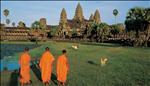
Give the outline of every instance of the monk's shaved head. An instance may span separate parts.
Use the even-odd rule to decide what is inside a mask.
[[[49,47],[46,47],[45,50],[48,51],[49,51]]]
[[[67,52],[64,48],[62,51],[63,54],[67,53]]]
[[[23,50],[28,51],[29,51],[29,48],[27,47]]]

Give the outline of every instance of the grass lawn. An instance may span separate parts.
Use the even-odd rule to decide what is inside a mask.
[[[70,64],[70,68],[67,80],[67,86],[150,86],[150,48],[143,48],[123,47],[118,45],[110,44],[102,44],[98,45],[98,44],[94,45],[84,44],[78,44],[80,49],[76,50],[75,50],[70,47],[76,43],[58,42],[48,42],[46,43],[42,43],[42,46],[30,50],[30,53],[32,57],[32,59],[36,58],[40,58],[41,55],[47,45],[50,49],[55,58],[55,61],[60,54],[62,49],[67,49],[68,53],[68,59]],[[1,86],[9,86],[10,83],[12,84],[10,86],[17,86],[17,83],[19,83],[19,80],[18,82],[11,78],[16,78],[17,81],[17,78],[14,72],[6,71],[1,72]],[[30,86],[44,86],[41,81],[39,81],[35,73],[32,69],[31,71],[31,78],[33,82],[34,83]],[[56,67],[56,61],[53,66],[53,72],[51,84],[50,86],[57,86],[56,82],[56,70],[55,65]],[[103,67],[100,66],[100,57],[102,57],[103,56],[107,56],[108,58],[108,64],[107,64]],[[14,55],[18,58],[19,53],[18,53]]]

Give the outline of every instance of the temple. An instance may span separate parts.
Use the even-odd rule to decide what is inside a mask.
[[[88,20],[84,18],[83,10],[79,2],[76,8],[74,17],[71,19],[67,19],[67,13],[64,7],[61,12],[60,17],[59,25],[56,26],[56,32],[55,36],[60,38],[64,38],[71,37],[74,35],[77,36],[82,37],[85,30],[86,29],[90,26],[93,22],[99,24],[101,23],[100,14],[98,10],[95,11],[94,16],[92,13]],[[39,40],[46,40],[48,35],[51,31],[51,25],[47,25],[46,18],[41,18],[38,22],[34,22],[34,26],[33,23],[31,27],[26,27],[24,22],[21,21],[19,22],[17,27],[7,27],[3,24],[0,25],[1,29],[0,30],[1,32],[0,37],[1,35],[1,40],[30,40],[34,39]]]
[[[82,8],[79,2],[76,8],[75,13],[75,14],[73,19],[67,19],[67,14],[64,8],[62,10],[60,17],[60,22],[58,26],[58,30],[57,35],[60,37],[64,37],[68,36],[71,37],[72,33],[73,35],[75,31],[77,34],[75,35],[79,36],[82,36],[85,30],[86,29],[93,23],[101,24],[99,23],[101,23],[99,11],[97,9],[95,12],[93,17],[93,13],[90,17],[89,20],[84,18],[84,16]]]

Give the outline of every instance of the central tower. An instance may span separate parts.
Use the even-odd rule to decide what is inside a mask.
[[[81,6],[79,2],[78,4],[75,11],[75,15],[73,19],[73,20],[82,21],[84,19],[82,7]]]

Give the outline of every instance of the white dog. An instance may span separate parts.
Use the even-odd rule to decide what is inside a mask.
[[[78,46],[74,45],[71,47],[76,50],[78,49]]]
[[[101,62],[101,66],[103,66],[107,63],[108,59],[105,57],[101,57],[100,62]]]

